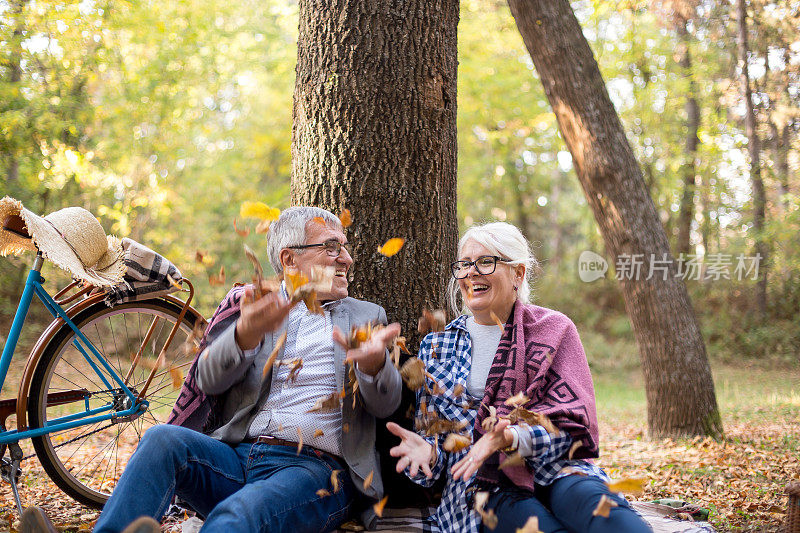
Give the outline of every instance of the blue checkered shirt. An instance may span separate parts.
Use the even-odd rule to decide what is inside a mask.
[[[423,361],[428,372],[437,382],[426,376],[428,388],[423,387],[417,391],[417,416],[420,416],[423,404],[443,419],[466,423],[466,428],[473,428],[478,412],[477,407],[482,399],[471,396],[466,389],[471,368],[472,342],[466,327],[466,314],[449,323],[443,332],[430,333],[423,340],[420,347],[419,358]],[[431,517],[433,528],[445,532],[479,532],[481,522],[480,517],[467,503],[466,491],[475,479],[454,481],[451,476],[451,468],[468,453],[469,447],[453,454],[442,449],[443,437],[422,437],[437,450],[437,459],[431,470],[433,475],[429,480],[421,471],[413,477],[406,473],[415,482],[424,486],[430,486],[445,472],[447,481],[439,507]],[[570,449],[572,440],[567,433],[550,434],[540,425],[533,426],[521,425],[515,428],[520,432],[529,431],[532,454],[524,459],[533,469],[535,484],[548,485],[557,479],[576,472],[609,481],[608,477],[599,467],[588,461],[562,458]],[[459,396],[455,395],[455,387],[460,384],[465,391]],[[439,394],[433,395],[427,389],[434,390],[437,384]]]

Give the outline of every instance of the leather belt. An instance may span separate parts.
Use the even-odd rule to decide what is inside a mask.
[[[243,442],[247,443],[264,444],[283,446],[290,447],[296,449],[298,448],[298,442],[295,442],[271,436],[261,436],[257,437],[244,439]],[[304,447],[309,449],[319,454],[327,455],[335,459],[340,463],[345,464],[343,458],[328,452],[304,444]]]

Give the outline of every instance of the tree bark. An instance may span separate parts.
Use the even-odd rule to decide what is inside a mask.
[[[456,153],[457,27],[460,4],[455,0],[413,0],[384,2],[379,0],[301,0],[292,136],[292,204],[321,206],[336,212],[348,207],[354,220],[347,237],[354,245],[355,266],[349,294],[383,305],[392,321],[400,321],[410,347],[418,343],[417,321],[423,307],[444,308],[444,289],[450,275],[449,265],[455,258],[457,234],[456,203]],[[390,259],[375,252],[380,245],[393,236],[407,239],[404,248]]]
[[[746,0],[737,0],[738,34],[738,57],[740,64],[740,74],[741,88],[746,110],[745,119],[745,128],[748,141],[748,152],[750,160],[750,175],[752,190],[754,251],[757,257],[760,256],[758,279],[756,287],[756,306],[761,319],[765,319],[767,303],[767,245],[763,234],[765,219],[766,199],[763,181],[761,176],[760,153],[760,142],[757,131],[757,127],[749,75],[748,57],[749,53],[746,5]]]
[[[25,4],[28,0],[17,0],[11,4],[11,18],[15,20],[14,30],[12,34],[11,50],[8,59],[9,82],[13,84],[20,84],[22,73],[22,44],[24,25],[23,15]],[[6,173],[7,184],[12,185],[19,181],[19,160],[17,152],[13,149],[7,154]]]
[[[621,276],[621,289],[640,349],[648,403],[648,423],[650,436],[722,435],[722,427],[704,343],[686,288],[676,275],[676,265],[670,253],[668,241],[622,126],[611,102],[597,63],[567,0],[508,0],[512,13],[540,77],[566,143],[571,153],[579,180],[602,233],[609,255],[617,260],[642,254],[642,276]],[[648,268],[653,258],[657,260],[667,259],[667,275],[657,274],[648,279]]]
[[[690,254],[693,250],[691,243],[691,229],[694,216],[694,207],[696,192],[696,159],[699,142],[698,132],[700,121],[700,110],[696,95],[697,87],[692,73],[691,50],[691,38],[688,31],[686,20],[678,24],[678,33],[683,53],[679,61],[683,74],[689,82],[688,91],[685,107],[687,118],[686,155],[686,160],[681,169],[684,187],[680,207],[678,221],[678,233],[676,247],[677,254]]]

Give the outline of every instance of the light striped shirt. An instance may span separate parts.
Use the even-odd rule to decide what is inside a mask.
[[[292,441],[298,441],[297,428],[301,430],[304,443],[341,457],[341,436],[342,418],[341,409],[337,409],[308,413],[317,400],[336,392],[335,364],[330,307],[339,303],[335,301],[323,305],[324,315],[311,314],[303,302],[298,303],[289,314],[287,321],[287,338],[283,356],[273,367],[270,392],[267,399],[247,430],[250,438],[267,435]],[[295,381],[290,381],[289,377],[294,362],[302,357],[302,368],[297,372]]]

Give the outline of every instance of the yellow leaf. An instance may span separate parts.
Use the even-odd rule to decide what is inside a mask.
[[[600,500],[597,506],[594,510],[592,514],[594,516],[601,516],[607,518],[609,517],[610,509],[619,505],[611,499],[607,495],[602,495]]]
[[[314,438],[318,438],[319,437],[324,436],[324,432],[320,429],[316,429],[313,435]]]
[[[352,217],[351,213],[348,209],[344,209],[339,216],[339,219],[343,228],[346,228],[352,225]]]
[[[383,497],[380,501],[373,505],[373,509],[378,517],[381,517],[385,506],[388,499],[388,495]]]
[[[443,447],[446,451],[451,452],[457,452],[471,445],[471,440],[468,436],[453,433],[449,433],[444,442]]]
[[[368,489],[371,485],[373,479],[374,471],[371,470],[370,472],[364,480],[363,482],[363,486],[364,490]]]
[[[392,238],[387,241],[383,245],[378,248],[378,252],[383,255],[387,257],[393,256],[399,252],[402,248],[406,240],[402,238]]]
[[[539,530],[538,523],[538,517],[534,516],[530,516],[522,528],[517,528],[515,533],[543,533]]]
[[[287,269],[284,273],[285,279],[290,287],[287,287],[289,293],[292,294],[299,288],[308,283],[309,281],[308,277],[299,270],[295,269]]]
[[[172,380],[172,384],[175,389],[180,389],[184,381],[184,377],[182,372],[179,368],[173,367],[169,370]]]
[[[498,470],[502,470],[508,467],[521,466],[524,464],[524,460],[521,455],[517,451],[507,457],[503,462],[498,465]]]
[[[331,483],[333,488],[333,492],[336,493],[339,491],[340,487],[339,483],[338,474],[342,471],[337,469],[338,470],[333,470],[331,473]]]
[[[239,215],[243,218],[257,218],[261,220],[265,220],[272,221],[277,220],[280,215],[280,210],[276,208],[271,208],[262,202],[256,202],[246,201],[241,204]]]
[[[320,489],[316,491],[316,495],[321,498],[324,497],[330,496],[331,494],[328,490],[324,489]]]
[[[645,483],[646,485],[647,479],[645,478],[627,478],[607,484],[611,492],[622,492],[628,494],[637,495],[643,493]]]
[[[298,437],[297,451],[297,455],[299,455],[302,449],[303,445],[303,438],[301,429],[297,426],[296,430]]]

